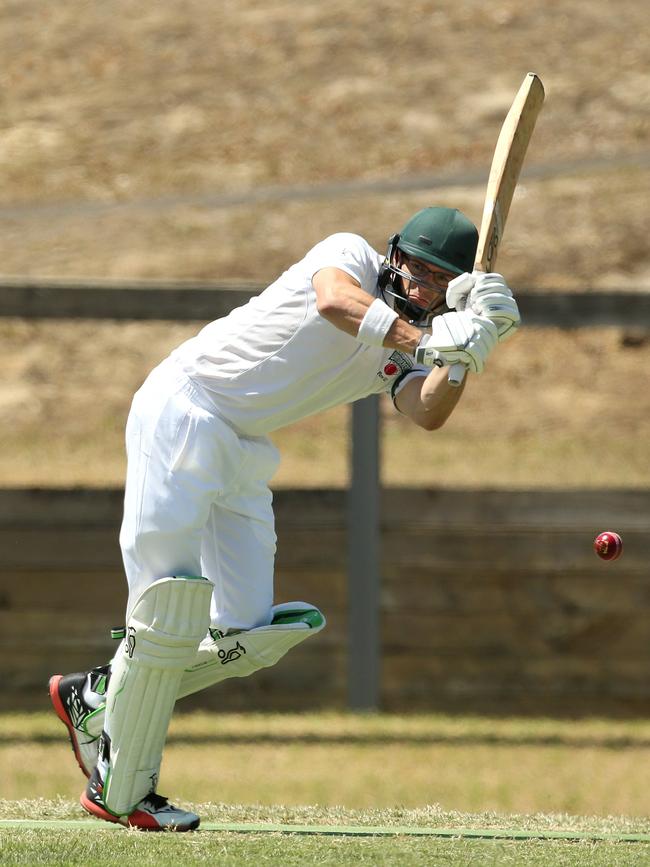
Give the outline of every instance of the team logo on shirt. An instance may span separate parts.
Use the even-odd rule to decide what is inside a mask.
[[[403,353],[396,350],[389,357],[377,374],[382,381],[388,382],[397,376],[407,372],[413,367],[413,360]]]

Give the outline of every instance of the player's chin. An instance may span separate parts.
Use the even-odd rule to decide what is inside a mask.
[[[422,318],[428,318],[432,316],[446,311],[446,304],[443,298],[440,303],[438,303],[433,305],[425,299],[421,299],[410,295],[409,302],[414,310],[418,310]]]

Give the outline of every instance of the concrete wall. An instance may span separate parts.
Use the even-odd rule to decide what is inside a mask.
[[[627,491],[589,491],[459,492],[385,489],[382,504],[382,707],[394,711],[435,709],[477,712],[628,715],[650,713],[650,493]],[[105,661],[114,652],[108,629],[122,623],[126,595],[117,540],[122,492],[83,490],[0,491],[0,710],[48,708],[46,686],[50,673],[77,671]],[[275,600],[306,599],[324,609],[329,628],[292,652],[278,666],[248,679],[231,681],[184,701],[182,706],[221,709],[292,709],[345,706],[346,696],[347,626],[345,493],[341,491],[278,491],[275,497],[279,543]],[[626,549],[620,561],[604,564],[592,551],[593,536],[602,529],[615,529],[623,535]]]

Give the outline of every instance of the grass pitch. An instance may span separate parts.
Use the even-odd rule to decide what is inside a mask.
[[[650,743],[649,722],[529,720],[327,713],[306,715],[210,714],[177,715],[172,723],[160,788],[202,815],[202,829],[192,834],[147,835],[89,819],[76,801],[84,783],[65,741],[64,729],[54,717],[40,714],[0,716],[0,824],[0,864],[156,865],[217,863],[228,865],[276,864],[469,865],[609,866],[650,864],[650,820],[644,817],[647,805],[645,771]]]
[[[78,815],[75,805],[66,801],[40,801],[0,802],[0,816],[39,813],[48,817],[41,827],[6,827],[0,817],[0,842],[3,864],[124,865],[172,865],[217,862],[221,865],[286,864],[377,865],[445,865],[461,867],[478,864],[585,867],[612,867],[616,865],[646,865],[650,856],[650,842],[628,842],[630,823],[624,819],[582,819],[554,816],[500,816],[496,814],[470,814],[446,813],[434,807],[419,810],[353,811],[307,807],[296,809],[204,804],[199,808],[204,818],[203,829],[190,834],[146,834],[90,821],[64,821]],[[223,831],[219,826],[226,820],[232,825],[233,819],[256,830]],[[557,823],[562,823],[569,839],[553,839]],[[260,830],[260,819],[265,819],[274,830]],[[317,823],[320,827],[317,833],[300,832],[299,828],[312,829]],[[426,834],[438,830],[442,837]],[[355,823],[354,834],[349,831],[351,822]],[[650,823],[645,823],[646,832],[650,832]]]

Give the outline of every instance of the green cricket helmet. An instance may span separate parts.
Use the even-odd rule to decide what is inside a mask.
[[[409,299],[409,292],[406,286],[420,282],[394,264],[395,251],[399,250],[409,256],[437,266],[458,275],[472,271],[478,242],[478,232],[475,226],[466,216],[456,209],[440,207],[429,207],[419,211],[409,219],[400,232],[389,239],[387,253],[379,273],[378,284],[381,291],[390,295],[395,299],[395,309],[408,316],[413,323],[419,325],[428,325],[433,315],[432,309],[440,306],[437,298],[426,308]]]

